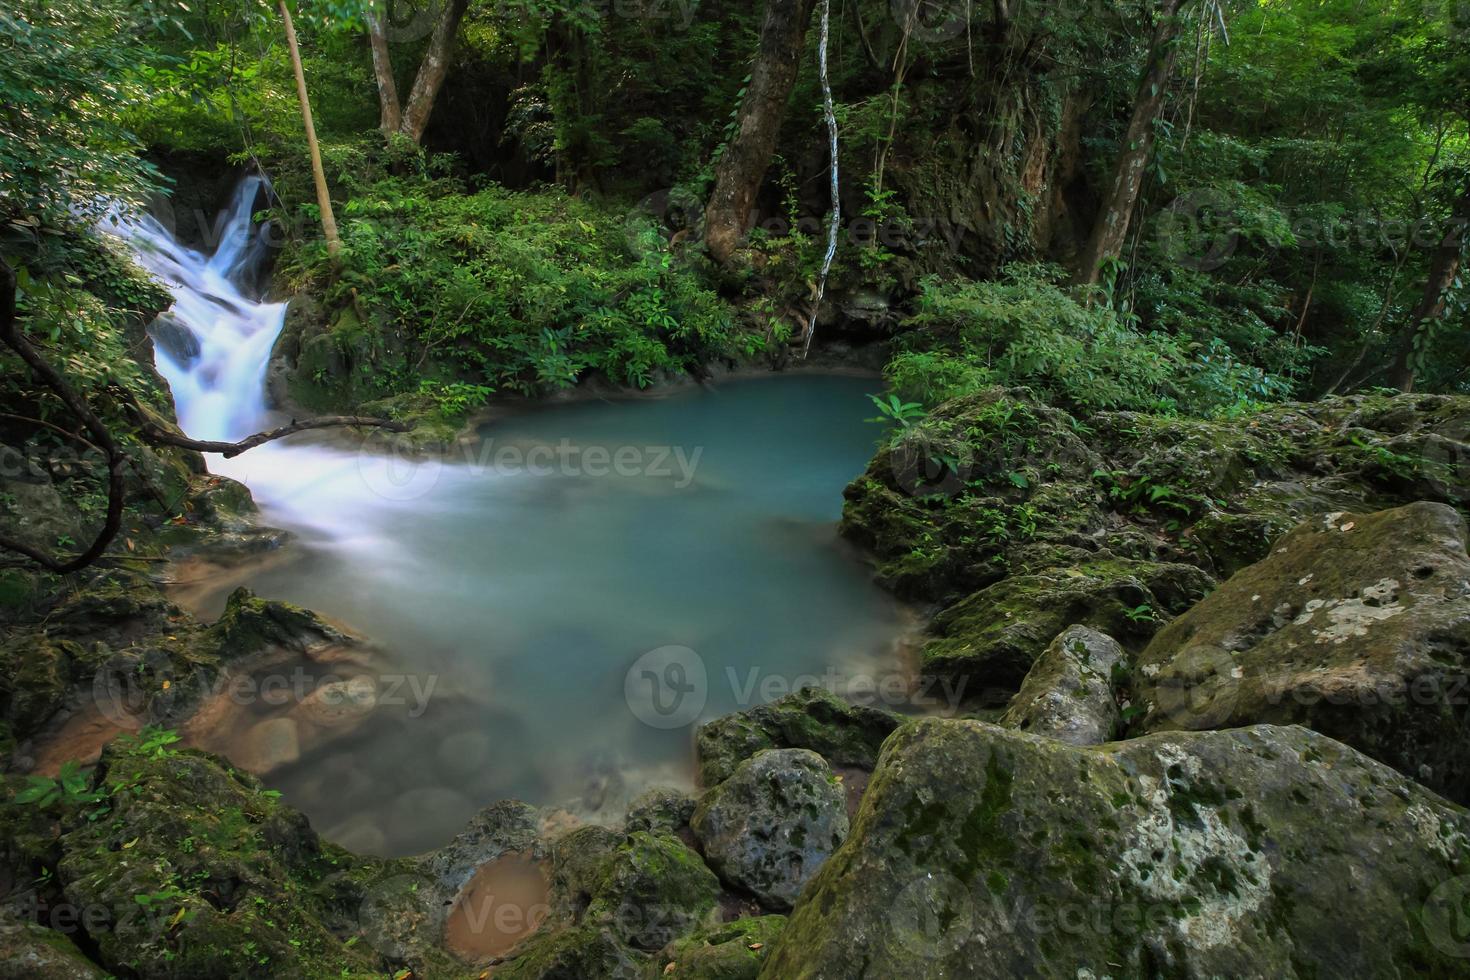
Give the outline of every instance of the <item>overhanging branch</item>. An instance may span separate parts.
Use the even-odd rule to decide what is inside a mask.
[[[120,529],[126,494],[123,469],[131,460],[84,398],[26,339],[16,321],[17,280],[13,268],[0,258],[0,338],[63,403],[91,435],[91,444],[103,454],[108,472],[108,505],[103,524],[92,544],[73,558],[58,558],[22,542],[0,535],[0,549],[15,552],[60,575],[84,569],[101,557]],[[397,432],[410,431],[411,425],[389,420],[347,416],[293,420],[290,424],[256,434],[238,442],[218,442],[193,439],[165,428],[152,418],[131,394],[119,389],[114,393],[138,426],[140,438],[149,443],[222,454],[228,458],[297,432],[338,427],[379,428]]]

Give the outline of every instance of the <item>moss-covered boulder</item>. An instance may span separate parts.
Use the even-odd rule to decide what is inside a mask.
[[[1078,564],[1058,566],[1045,571],[1011,576],[974,594],[939,613],[930,625],[931,637],[921,650],[921,668],[926,675],[947,678],[965,699],[983,705],[1004,705],[1017,690],[1037,659],[1056,636],[1071,625],[1086,625],[1139,649],[1168,620],[1208,594],[1215,582],[1203,571],[1192,565],[1128,560],[1086,560]]]
[[[842,533],[875,555],[878,581],[905,597],[927,599],[961,595],[989,584],[1006,573],[1005,553],[1012,544],[1031,537],[1041,525],[1097,523],[1100,519],[1104,496],[1092,485],[1091,474],[1103,465],[1098,455],[1081,439],[1082,427],[1068,415],[1017,392],[996,390],[952,401],[880,449],[863,475],[846,489]]]
[[[1357,751],[1303,728],[1263,726],[1222,732],[1161,734],[1097,747],[1078,747],[977,722],[934,720],[911,722],[889,739],[850,836],[804,892],[761,975],[786,979],[842,976],[1037,977],[1462,976],[1453,927],[1436,891],[1470,871],[1470,815]]]
[[[690,824],[711,866],[727,882],[754,895],[768,908],[780,911],[789,909],[803,887],[847,834],[849,827],[844,791],[822,757],[806,749],[776,749],[762,751],[736,768],[731,777],[703,795]]]
[[[57,832],[51,839],[19,833],[23,852],[11,855],[60,892],[47,900],[79,911],[80,937],[106,969],[116,974],[163,978],[242,977],[265,974],[307,976],[369,974],[378,966],[372,950],[349,944],[347,924],[355,921],[357,896],[329,885],[366,864],[319,840],[302,815],[282,804],[250,777],[215,758],[191,751],[174,752],[156,737],[113,742],[92,776],[91,791],[50,805]],[[6,821],[16,828],[37,804],[9,803]]]
[[[696,806],[695,798],[682,790],[665,787],[653,787],[643,792],[631,802],[626,818],[625,826],[629,832],[642,830],[654,833],[677,834],[687,828]]]
[[[997,724],[1005,727],[1054,738],[1076,745],[1100,744],[1113,740],[1122,730],[1121,712],[1114,688],[1115,675],[1125,667],[1124,651],[1111,637],[1084,626],[1073,626],[1062,632],[1039,657]]]
[[[594,825],[572,831],[551,844],[553,926],[586,926],[609,929],[622,942],[641,950],[653,951],[707,923],[715,913],[720,888],[718,880],[699,855],[674,836],[643,831],[621,834]]]
[[[0,916],[0,980],[104,980],[109,974],[85,957],[63,932],[9,916]]]
[[[539,933],[521,946],[493,971],[496,980],[643,980],[646,968],[643,956],[623,945],[611,929],[586,926]]]
[[[819,754],[830,764],[872,769],[884,740],[901,722],[899,715],[877,708],[850,704],[819,687],[808,687],[772,702],[708,722],[697,731],[696,742],[702,784],[712,787],[730,776],[740,763],[767,748],[807,748]]]
[[[786,917],[778,914],[739,919],[705,930],[670,944],[652,958],[647,980],[658,980],[666,976],[687,980],[755,980],[774,942],[786,924]]]
[[[1205,729],[1263,722],[1304,724],[1349,744],[1458,801],[1470,800],[1470,559],[1466,553],[1466,524],[1457,511],[1443,504],[1421,503],[1373,514],[1333,514],[1307,522],[1282,539],[1269,557],[1237,574],[1215,593],[1161,632],[1138,660],[1136,695],[1147,710],[1141,725],[1146,730]]]

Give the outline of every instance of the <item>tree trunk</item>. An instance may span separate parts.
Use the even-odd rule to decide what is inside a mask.
[[[814,7],[813,0],[767,0],[760,44],[745,97],[738,113],[736,131],[716,169],[715,186],[706,211],[706,243],[712,256],[719,262],[727,261],[743,237],[761,183],[773,155],[789,95],[799,72],[805,34]]]
[[[387,136],[400,129],[402,114],[401,104],[394,77],[388,44],[380,17],[370,12],[366,17],[375,76],[379,94],[380,108],[380,130]]]
[[[1162,106],[1175,61],[1180,9],[1189,0],[1161,0],[1150,43],[1148,61],[1135,98],[1133,109],[1109,187],[1084,249],[1078,257],[1073,279],[1075,285],[1091,285],[1097,283],[1102,267],[1120,254],[1141,189],[1145,170],[1154,145],[1154,123]]]
[[[400,131],[416,144],[420,143],[430,118],[434,103],[446,77],[459,25],[468,7],[468,0],[443,0],[444,6],[403,110]]]
[[[1454,205],[1449,230],[1436,247],[1431,257],[1429,272],[1422,295],[1411,316],[1408,328],[1400,343],[1391,374],[1391,384],[1407,393],[1414,390],[1416,369],[1415,343],[1427,325],[1444,315],[1447,295],[1459,275],[1466,245],[1467,224],[1470,220],[1470,186]]]
[[[329,256],[335,261],[340,253],[340,241],[322,164],[301,60],[294,25],[285,0],[279,0],[279,9],[284,22],[290,58],[294,71],[299,101],[304,123],[319,208]]]

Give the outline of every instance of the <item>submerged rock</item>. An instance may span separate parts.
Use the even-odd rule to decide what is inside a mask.
[[[756,896],[768,909],[789,910],[802,888],[848,833],[849,825],[843,790],[822,757],[806,749],[764,750],[741,764],[729,778],[703,796],[690,824],[711,866],[724,880]]]
[[[1039,657],[999,722],[1000,726],[1054,738],[1076,745],[1102,744],[1115,738],[1122,729],[1121,713],[1113,687],[1114,670],[1123,664],[1124,652],[1111,637],[1084,626],[1073,626],[1062,632]]]
[[[1302,723],[1356,747],[1459,802],[1470,800],[1470,736],[1466,706],[1470,701],[1470,564],[1465,521],[1455,510],[1442,504],[1421,503],[1374,514],[1336,514],[1306,522],[1279,542],[1269,557],[1237,574],[1210,597],[1161,632],[1138,660],[1136,695],[1149,708],[1142,725],[1147,730],[1223,728],[1258,722]]]
[[[881,709],[849,704],[822,688],[808,687],[772,702],[712,721],[699,728],[696,738],[702,784],[711,787],[729,777],[740,763],[766,748],[805,748],[816,752],[832,764],[872,768],[884,739],[900,724],[900,716]]]
[[[850,836],[803,893],[763,972],[772,977],[920,976],[943,977],[1265,976],[1282,977],[1460,975],[1452,916],[1433,897],[1470,868],[1470,815],[1347,746],[1302,728],[1262,726],[1223,732],[1161,734],[1097,747],[1078,747],[973,721],[922,720],[907,725],[889,739]]]

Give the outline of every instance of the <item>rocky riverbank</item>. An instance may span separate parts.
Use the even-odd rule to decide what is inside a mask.
[[[1188,976],[1465,975],[1470,954],[1458,925],[1470,907],[1470,822],[1466,774],[1470,575],[1464,507],[1470,484],[1470,398],[1371,395],[1273,408],[1225,423],[1112,413],[1079,420],[1017,392],[997,391],[945,406],[895,439],[849,489],[844,531],[873,553],[881,580],[934,610],[919,670],[964,686],[963,718],[909,719],[810,690],[701,726],[695,738],[702,789],[646,793],[614,827],[585,824],[569,813],[503,801],[486,808],[453,843],[415,859],[377,860],[336,848],[249,775],[152,730],[110,743],[97,766],[38,791],[37,780],[7,776],[3,863],[11,883],[0,940],[14,976],[385,976],[455,977]],[[163,649],[170,662],[222,664],[269,649],[351,642],[307,613],[237,594],[220,624],[203,626],[112,570],[52,604],[9,643],[5,716],[19,740],[56,719],[99,658]],[[189,706],[160,673],[147,697]]]

